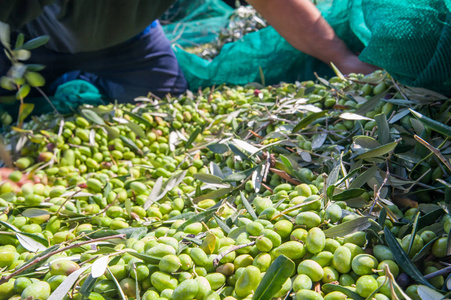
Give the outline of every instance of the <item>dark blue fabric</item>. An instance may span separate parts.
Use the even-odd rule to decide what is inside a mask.
[[[169,93],[174,95],[183,93],[187,88],[187,83],[168,40],[158,22],[154,22],[140,34],[128,41],[113,47],[98,51],[73,54],[59,53],[42,47],[32,51],[30,62],[46,65],[45,69],[40,72],[46,79],[47,83],[46,92],[52,95],[58,85],[74,79],[83,79],[93,84],[112,101],[116,99],[120,102],[131,102],[135,97],[147,95],[149,91],[158,96],[162,97]],[[9,63],[4,56],[0,56],[0,71],[4,73],[8,68]],[[10,93],[9,91],[0,90],[0,95]]]

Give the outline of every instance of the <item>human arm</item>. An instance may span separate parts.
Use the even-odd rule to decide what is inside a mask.
[[[0,21],[6,23],[11,26],[13,30],[18,29],[27,23],[33,20],[41,14],[43,10],[44,6],[51,4],[56,0],[0,0]]]
[[[333,63],[344,73],[348,73],[355,72],[367,74],[375,70],[376,68],[359,60],[357,55],[351,52],[342,40],[337,36],[332,28],[322,16],[319,10],[308,0],[246,0],[295,48],[320,60],[328,64]]]

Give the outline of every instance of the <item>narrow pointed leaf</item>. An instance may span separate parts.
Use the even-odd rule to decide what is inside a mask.
[[[352,180],[350,185],[349,188],[359,188],[363,186],[365,184],[372,178],[374,178],[374,176],[376,173],[378,169],[378,167],[377,166],[373,166],[370,168],[362,173],[353,180]]]
[[[225,195],[226,195],[234,189],[235,188],[229,187],[227,188],[222,188],[197,197],[193,199],[193,202],[196,203],[206,199],[217,199]]]
[[[46,250],[47,248],[43,245],[37,241],[27,236],[20,233],[16,233],[16,235],[21,245],[26,249],[31,252],[35,253],[37,252]]]
[[[131,129],[130,130],[136,134],[138,136],[142,138],[146,138],[146,134],[142,128],[137,124],[132,122],[128,122],[128,123],[123,124]]]
[[[410,112],[419,120],[425,125],[438,132],[443,134],[447,137],[451,137],[451,127],[444,124],[438,121],[432,119],[422,114],[411,109],[410,108]]]
[[[285,282],[291,275],[295,269],[295,265],[293,261],[283,255],[279,255],[269,267],[257,288],[251,300],[265,300],[272,299],[276,293],[280,290],[282,286]]]
[[[143,206],[144,209],[147,210],[157,198],[160,193],[163,183],[163,177],[159,177],[155,183],[151,191],[151,192]]]
[[[198,222],[204,222],[206,223],[213,215],[216,209],[209,209],[196,215],[186,221],[182,225],[177,228],[177,232],[182,231],[189,225]]]
[[[443,299],[445,296],[437,291],[429,287],[423,285],[419,285],[417,290],[418,294],[422,300],[436,300]]]
[[[234,144],[230,143],[229,146],[232,151],[235,155],[238,155],[241,159],[246,160],[248,159],[248,155],[247,155],[243,152],[236,146]]]
[[[91,274],[93,278],[97,278],[103,275],[105,272],[108,265],[109,260],[109,256],[103,256],[99,258],[92,264],[92,272]]]
[[[363,298],[355,292],[354,292],[350,290],[345,287],[339,285],[331,284],[327,283],[329,284],[326,284],[322,285],[322,289],[326,294],[334,291],[338,291],[344,294],[350,298],[356,300],[365,300],[365,298]]]
[[[431,251],[432,246],[436,240],[440,238],[441,237],[436,237],[425,245],[423,247],[412,259],[412,262],[416,262],[420,261],[423,257],[431,253],[430,251]]]
[[[318,119],[326,115],[327,111],[325,109],[324,111],[313,113],[305,117],[294,127],[292,132],[294,133],[302,129],[306,128],[309,124]]]
[[[364,189],[359,188],[357,189],[348,189],[338,194],[332,196],[332,200],[337,201],[345,201],[351,199],[356,198],[362,195],[365,191]]]
[[[46,210],[34,208],[29,208],[31,209],[26,209],[26,210],[22,212],[22,215],[26,217],[31,218],[48,215],[54,214]]]
[[[242,202],[244,206],[253,219],[256,220],[258,218],[254,210],[249,202],[242,191],[241,190],[240,194]]]
[[[394,142],[387,144],[366,152],[357,156],[356,159],[366,159],[370,158],[379,157],[383,155],[387,154],[393,150],[394,150],[398,143],[397,142]]]
[[[49,40],[50,39],[49,36],[39,36],[41,37],[37,37],[25,43],[21,46],[22,49],[29,50],[35,49],[46,44]]]
[[[47,300],[60,300],[64,298],[78,279],[79,276],[87,269],[92,266],[86,266],[70,274],[54,291]]]
[[[387,119],[385,114],[382,113],[377,115],[376,114],[375,118],[378,130],[378,139],[381,144],[386,144],[390,142],[390,129],[388,124]]]
[[[407,253],[407,255],[409,255],[414,242],[416,233],[418,228],[418,223],[420,215],[420,212],[418,212],[415,217],[412,224],[413,228],[412,230],[411,237]]]
[[[229,147],[225,144],[216,143],[214,144],[208,145],[207,148],[211,151],[215,153],[222,154],[228,151],[229,151]]]
[[[231,228],[219,217],[215,214],[213,214],[213,216],[217,223],[220,228],[227,234],[229,234],[231,232]]]
[[[139,123],[141,123],[145,125],[146,127],[151,128],[152,126],[152,124],[142,117],[140,116],[127,111],[124,111],[124,114],[128,115],[133,119]]]
[[[107,268],[108,273],[109,273],[113,280],[122,299],[122,300],[126,300],[128,299],[125,295],[119,283],[112,272],[111,272],[109,268]]]
[[[190,136],[188,140],[185,145],[185,149],[188,149],[192,144],[200,133],[202,132],[203,128],[199,128],[199,127],[195,129],[195,130]]]
[[[137,258],[141,259],[147,263],[152,264],[158,264],[161,259],[161,258],[145,254],[141,253],[131,250],[127,250],[127,253]]]
[[[398,265],[402,266],[405,272],[417,282],[425,285],[433,289],[433,286],[424,278],[422,274],[418,269],[407,256],[403,249],[399,244],[395,237],[388,227],[384,228],[385,239],[388,246],[393,254]]]
[[[246,151],[251,155],[256,153],[261,150],[260,149],[244,141],[237,139],[232,140],[235,145]]]
[[[34,104],[30,103],[22,103],[19,108],[19,112],[18,123],[21,124],[23,123],[26,118],[30,115],[34,108]]]
[[[92,274],[90,274],[85,280],[79,291],[83,296],[88,297],[92,300],[93,299],[97,299],[101,300],[104,299],[103,297],[98,294],[97,295],[101,298],[96,297],[96,296],[93,298],[90,297],[97,293],[92,293],[90,292],[94,289],[97,279],[92,277]]]
[[[124,136],[120,136],[120,138],[125,144],[131,148],[137,153],[142,156],[143,156],[143,153],[141,149],[130,139]]]
[[[373,119],[357,114],[353,113],[343,113],[339,116],[341,119],[350,120],[364,120],[373,121]]]
[[[362,231],[370,227],[371,226],[370,217],[360,217],[355,219],[354,219],[344,223],[342,223],[334,227],[324,230],[324,234],[328,237],[332,238],[335,237],[342,237],[347,235],[358,231]]]
[[[87,109],[83,109],[82,108],[81,113],[85,118],[94,123],[98,125],[105,125],[105,123],[104,121],[98,114],[91,110]]]
[[[220,184],[222,183],[222,179],[219,177],[214,175],[208,174],[196,173],[198,174],[194,174],[193,177],[201,181],[201,182],[213,184]]]

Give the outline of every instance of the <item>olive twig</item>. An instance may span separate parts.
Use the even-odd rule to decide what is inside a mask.
[[[375,205],[380,198],[380,194],[382,190],[382,189],[386,184],[390,175],[388,163],[389,158],[390,160],[391,154],[387,157],[386,164],[387,169],[386,171],[386,175],[382,183],[379,188],[378,190],[374,189],[374,198],[373,203],[368,213],[368,215],[370,215]]]
[[[73,244],[67,246],[48,253],[46,255],[37,258],[28,264],[26,264],[21,267],[9,275],[0,277],[0,285],[8,281],[13,277],[19,274],[40,262],[45,260],[58,253],[63,252],[70,249],[79,247],[84,245],[101,241],[106,240],[117,238],[124,239],[126,235],[124,234],[120,234],[116,235],[104,237],[103,237]]]
[[[220,254],[214,259],[213,264],[215,267],[220,264],[220,260],[230,253],[237,250],[250,246],[252,246],[256,244],[256,241],[254,241],[244,244],[231,247],[224,252]]]
[[[431,145],[423,139],[417,135],[414,135],[414,138],[424,146],[427,148],[438,157],[443,164],[450,170],[451,170],[451,165],[447,160],[442,154],[440,150]]]
[[[433,278],[438,276],[447,274],[447,273],[451,272],[451,266],[449,266],[439,270],[423,276],[425,277],[423,278],[428,279]]]

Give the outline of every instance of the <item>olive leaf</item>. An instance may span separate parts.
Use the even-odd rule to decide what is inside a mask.
[[[147,128],[151,128],[152,126],[152,124],[142,117],[138,115],[132,113],[128,111],[123,111],[125,115],[127,115],[131,117],[133,119],[139,123],[144,124]]]
[[[213,216],[216,222],[221,229],[227,234],[229,234],[231,230],[229,226],[219,217],[215,214],[213,214]]]
[[[26,217],[31,218],[48,215],[54,214],[53,213],[46,210],[34,208],[30,208],[25,210],[22,212],[22,215]]]
[[[390,143],[376,148],[365,152],[357,156],[356,159],[367,159],[381,156],[387,154],[393,150],[394,150],[398,143],[397,141]]]
[[[329,284],[326,284],[322,285],[322,289],[325,293],[329,293],[334,291],[338,291],[346,295],[346,296],[355,300],[365,300],[365,299],[355,292],[350,290],[345,287],[338,285],[327,283]]]
[[[48,299],[49,300],[59,300],[64,298],[78,279],[79,276],[86,270],[92,266],[85,266],[74,272],[69,275],[53,292]]]
[[[211,208],[194,216],[186,221],[180,226],[177,228],[177,232],[183,231],[185,228],[191,224],[199,222],[207,222],[213,215],[216,210],[216,208]]]
[[[152,203],[158,201],[160,192],[163,185],[163,178],[164,177],[160,176],[155,183],[146,201],[143,205],[143,207],[146,211],[152,204]]]
[[[109,256],[103,256],[94,261],[94,262],[92,265],[92,270],[91,275],[93,278],[97,278],[103,275],[105,272],[108,265],[109,260]]]
[[[21,104],[19,108],[19,113],[18,122],[19,126],[22,126],[23,123],[26,118],[30,115],[34,108],[34,104],[30,103],[21,103]]]
[[[221,178],[217,176],[209,174],[208,174],[197,173],[192,176],[202,182],[210,184],[220,184],[223,182]]]
[[[309,124],[318,119],[326,115],[328,111],[324,110],[320,112],[318,112],[312,113],[305,117],[293,128],[292,132],[295,133],[302,129],[306,128]]]
[[[337,201],[345,201],[351,199],[356,198],[362,195],[365,191],[365,190],[360,188],[356,188],[354,189],[348,189],[341,192],[332,196],[332,200]]]
[[[412,230],[409,245],[407,253],[407,255],[409,255],[413,245],[415,239],[416,233],[418,229],[418,223],[420,215],[420,212],[418,212],[414,218],[413,221]]]
[[[385,114],[382,113],[377,115],[376,114],[375,118],[378,130],[378,140],[379,140],[381,144],[385,144],[389,143],[391,139],[390,136],[390,129],[388,124],[387,119]]]
[[[285,282],[292,274],[294,272],[295,266],[294,262],[288,258],[284,255],[280,255],[275,259],[266,272],[259,284],[251,300],[263,300],[272,299],[275,294],[280,290]]]
[[[249,202],[242,191],[240,191],[240,196],[243,204],[247,211],[255,221],[258,218],[254,210]]]
[[[28,41],[21,46],[21,49],[30,50],[35,49],[44,45],[49,41],[50,37],[48,36],[40,36]]]
[[[131,131],[135,133],[135,134],[141,138],[146,138],[146,134],[144,130],[137,124],[132,122],[128,122],[124,124],[125,126],[129,127]]]
[[[417,291],[418,295],[420,296],[422,300],[436,300],[445,298],[445,296],[437,291],[427,286],[423,285],[419,285]]]
[[[373,110],[383,98],[387,95],[388,91],[387,89],[386,91],[385,91],[374,96],[361,105],[358,109],[356,109],[355,113],[360,115],[364,115],[368,112]]]
[[[120,296],[121,296],[122,300],[127,300],[127,298],[124,293],[121,286],[117,280],[114,275],[108,267],[107,266],[107,270],[111,277],[112,277],[113,281],[114,282],[116,286]],[[53,299],[56,300],[58,299]]]
[[[141,156],[143,156],[144,155],[141,149],[130,139],[124,136],[120,136],[120,139],[128,146],[132,149],[138,154]]]
[[[371,118],[369,118],[358,114],[352,113],[343,113],[339,116],[341,119],[350,120],[355,120],[357,121],[362,120],[375,121]]]
[[[438,132],[443,134],[447,137],[451,137],[451,127],[444,124],[438,121],[432,119],[420,113],[415,111],[416,110],[409,109],[412,114],[425,125]]]
[[[27,236],[20,233],[16,233],[16,237],[17,237],[20,243],[24,248],[33,253],[34,253],[46,250],[47,248],[43,245],[37,241]]]
[[[127,250],[126,252],[130,255],[143,260],[144,261],[150,264],[158,264],[161,259],[161,258],[145,254],[137,252],[133,250]]]
[[[97,281],[97,279],[92,277],[92,274],[89,274],[84,281],[79,291],[83,296],[88,297],[88,299],[95,299],[104,300],[104,298],[99,294],[92,292],[92,291],[94,288]]]
[[[388,227],[385,227],[384,230],[385,239],[388,246],[393,254],[398,265],[403,266],[404,271],[417,282],[432,288],[434,287],[426,280],[422,274],[418,269],[407,256],[402,248],[399,244],[395,237]]]
[[[360,217],[355,219],[345,222],[323,231],[326,237],[331,238],[338,237],[342,237],[347,235],[358,231],[362,231],[370,227],[371,226],[370,217]]]
[[[221,197],[230,193],[230,192],[235,189],[233,187],[230,187],[226,188],[222,188],[197,197],[193,199],[193,202],[196,203],[206,199],[217,199]]]
[[[203,127],[197,127],[193,133],[192,133],[188,139],[188,140],[185,145],[185,149],[188,149],[192,144],[198,136],[203,130]]]
[[[211,151],[215,153],[222,154],[228,151],[229,151],[229,147],[225,144],[218,143],[212,144],[211,144],[206,147]]]

